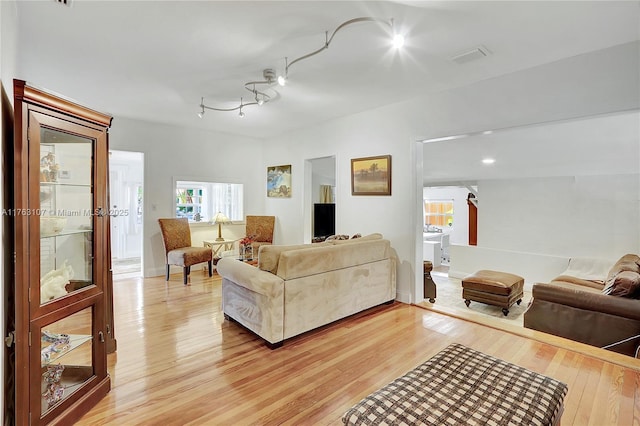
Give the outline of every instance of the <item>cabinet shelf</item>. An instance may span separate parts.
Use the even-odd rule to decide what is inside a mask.
[[[93,231],[89,229],[87,230],[68,230],[62,231],[58,233],[48,234],[41,234],[40,237],[41,239],[65,236],[80,234],[85,234],[94,232]]]
[[[41,340],[42,349],[41,350],[41,365],[44,367],[54,363],[66,355],[88,342],[91,341],[93,336],[87,335],[69,334],[69,344],[56,344]],[[52,346],[55,351],[50,349]],[[47,352],[50,356],[46,356]]]
[[[41,181],[40,184],[42,186],[59,186],[80,187],[92,187],[92,185],[88,183],[85,184],[81,183],[71,183],[55,182],[51,182]]]
[[[64,369],[61,374],[59,382],[55,383],[54,388],[57,387],[61,390],[61,394],[57,400],[54,398],[47,400],[47,387],[50,386],[44,378],[45,372],[43,370],[43,377],[41,385],[41,393],[42,397],[41,404],[45,411],[45,412],[53,408],[65,399],[64,398],[79,389],[93,374],[93,369],[89,366],[63,365]]]

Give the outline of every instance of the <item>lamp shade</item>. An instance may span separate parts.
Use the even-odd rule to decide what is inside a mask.
[[[213,221],[213,222],[217,224],[221,223],[225,224],[230,222],[230,220],[224,213],[220,212],[219,212],[214,216]]]
[[[230,222],[230,220],[226,215],[221,212],[219,212],[214,216],[213,221],[214,224],[218,224],[218,236],[215,241],[224,241],[224,239],[222,236],[221,224],[225,224]]]

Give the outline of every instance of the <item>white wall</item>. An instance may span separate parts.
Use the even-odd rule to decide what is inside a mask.
[[[640,189],[638,174],[620,175],[533,178],[479,181],[478,186],[481,197],[478,212],[478,246],[492,248],[570,257],[618,258],[625,253],[640,253],[640,217],[638,209],[638,196]]]
[[[110,149],[136,151],[144,153],[144,176],[143,273],[145,277],[163,275],[165,270],[164,250],[157,219],[165,217],[174,217],[174,198],[173,178],[177,176],[183,179],[237,183],[244,183],[244,214],[254,214],[263,212],[266,195],[266,169],[262,164],[263,144],[259,141],[254,139],[195,129],[190,129],[115,117],[110,132]],[[200,238],[215,238],[217,234],[217,227],[207,225],[204,230],[198,227],[198,233],[192,244],[201,244]]]
[[[264,155],[264,165],[292,163],[293,167],[293,197],[285,200],[267,200],[266,210],[288,226],[283,231],[284,243],[301,242],[303,237],[301,213],[303,204],[301,193],[302,183],[303,158],[321,157],[336,153],[337,181],[336,232],[344,234],[381,232],[389,239],[399,255],[398,286],[398,300],[411,301],[421,297],[421,265],[416,265],[420,258],[421,242],[418,238],[421,220],[417,213],[423,178],[416,175],[419,160],[414,153],[416,140],[548,121],[640,107],[639,92],[638,43],[632,43],[574,57],[444,92],[421,95],[412,100],[338,119],[312,128],[300,130],[268,140],[270,150]],[[392,154],[392,195],[387,197],[351,196],[349,174],[351,158],[382,154]],[[456,161],[450,157],[440,161]]]

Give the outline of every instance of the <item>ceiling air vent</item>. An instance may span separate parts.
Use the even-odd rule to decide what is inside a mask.
[[[53,0],[57,3],[71,7],[72,3],[72,0]]]
[[[479,46],[461,53],[451,57],[451,60],[459,64],[463,64],[469,62],[483,58],[489,55],[490,53],[486,47],[482,46]]]

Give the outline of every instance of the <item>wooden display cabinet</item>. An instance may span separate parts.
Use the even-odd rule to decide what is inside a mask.
[[[13,203],[12,208],[15,251],[14,319],[15,390],[15,424],[24,425],[54,424],[72,424],[100,400],[111,389],[106,359],[108,340],[113,341],[112,306],[109,266],[108,165],[108,131],[112,117],[81,106],[61,97],[36,88],[20,80],[14,80],[14,126]]]

